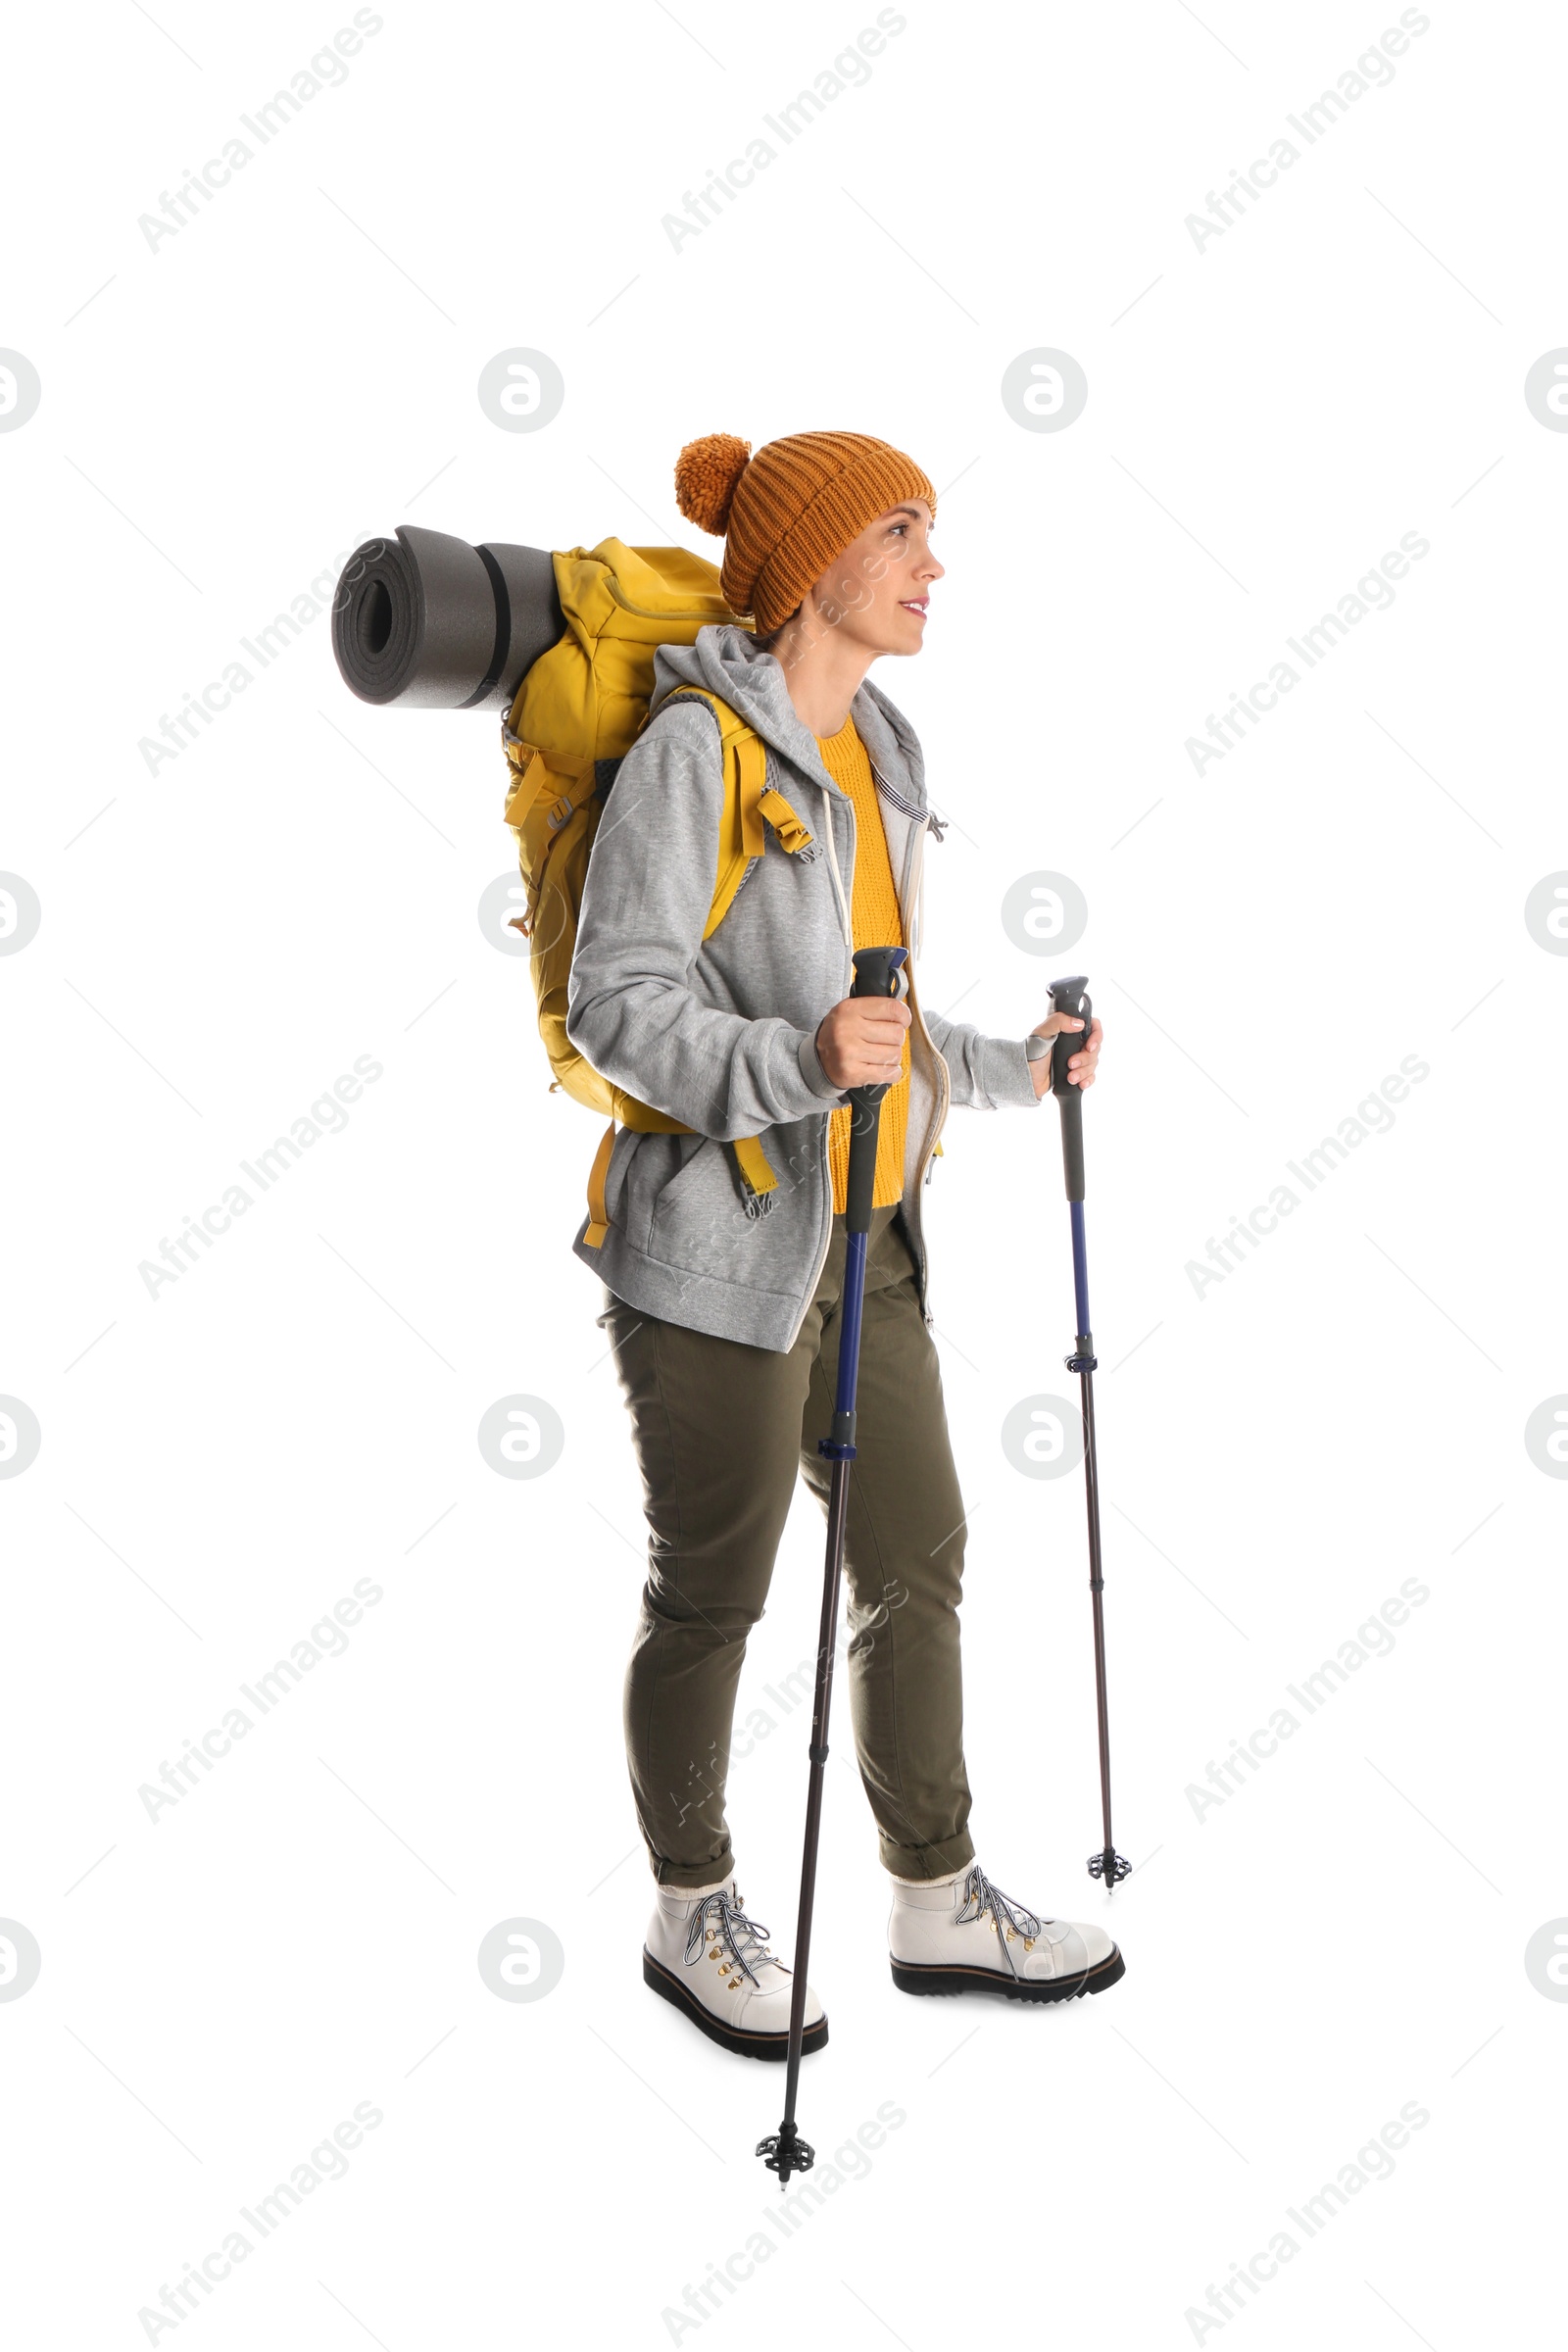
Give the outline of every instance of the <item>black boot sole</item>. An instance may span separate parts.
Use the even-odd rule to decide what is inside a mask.
[[[787,2058],[789,2035],[785,2033],[751,2033],[726,2027],[704,2008],[682,1983],[654,1958],[645,1947],[643,1955],[644,1983],[673,2005],[710,2039],[730,2052],[766,2061],[784,2062]],[[811,2054],[827,2044],[828,2027],[826,2017],[804,2031],[802,2054]]]
[[[1101,1992],[1125,1975],[1125,1961],[1116,1946],[1105,1960],[1075,1978],[1030,1982],[1012,1981],[990,1970],[891,1962],[894,1983],[904,1992],[928,1995],[991,1992],[1009,1999],[1037,2002],[1064,2001]]]

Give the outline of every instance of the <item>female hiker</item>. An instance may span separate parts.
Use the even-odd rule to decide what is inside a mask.
[[[720,589],[751,626],[704,626],[692,646],[659,649],[650,721],[620,765],[588,867],[570,979],[567,1036],[595,1070],[692,1132],[616,1134],[605,1183],[603,1240],[573,1245],[605,1283],[604,1313],[644,1484],[650,1565],[625,1689],[625,1736],[635,1802],[659,1889],[644,1953],[645,1981],[729,2050],[784,2057],[790,1980],[740,1893],[723,1799],[733,1713],[749,1631],[760,1616],[798,1473],[825,1503],[829,1469],[815,1449],[831,1419],[838,1342],[851,1086],[883,1084],[859,1365],[858,1450],[847,1540],[850,1698],[858,1757],[892,1891],[889,1942],[895,1982],[907,1990],[988,1990],[1042,2002],[1101,1989],[1124,1973],[1120,1952],[1101,1927],[1060,1921],[998,1890],[975,1860],[963,1749],[958,1618],[965,1531],[928,1309],[920,1194],[950,1104],[1034,1107],[1049,1086],[1051,1039],[1083,1023],[1053,1013],[1025,1039],[996,1039],[920,1006],[917,970],[927,805],[922,755],[911,725],[865,674],[878,657],[918,653],[942,566],[930,550],[936,494],[921,468],[882,440],[812,431],[760,448],[717,434],[688,444],[675,467],[679,511],[725,541]],[[772,823],[723,920],[706,941],[723,808],[723,750],[714,707],[692,688],[718,697],[765,745]],[[853,949],[892,943],[909,949],[909,1001],[850,998]],[[1078,1086],[1093,1084],[1102,1037],[1098,1019],[1069,1065]],[[777,1181],[760,1192],[748,1176],[744,1139],[757,1139]],[[805,2049],[826,2042],[826,2016],[810,1994]]]

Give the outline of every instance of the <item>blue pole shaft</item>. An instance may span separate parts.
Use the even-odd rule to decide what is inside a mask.
[[[1070,1203],[1071,1228],[1077,1331],[1081,1335],[1090,1334],[1091,1328],[1088,1296],[1084,1208],[1082,1200],[1075,1200]]]
[[[835,1398],[835,1412],[854,1412],[856,1405],[868,1235],[862,1232],[848,1233]]]

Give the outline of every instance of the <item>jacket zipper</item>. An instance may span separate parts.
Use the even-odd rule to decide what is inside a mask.
[[[934,1321],[928,1304],[929,1267],[919,1197],[944,1128],[951,1103],[951,1076],[945,1058],[935,1045],[925,1024],[911,972],[909,984],[909,1001],[914,1017],[918,1019],[938,1077],[938,1097],[934,1123],[927,1133],[916,1174],[915,1205],[922,1311],[928,1326]]]
[[[935,1120],[924,1140],[916,1173],[914,1217],[919,1228],[917,1239],[922,1308],[928,1325],[932,1319],[926,1300],[929,1270],[919,1200],[951,1104],[951,1074],[926,1026],[913,976],[913,954],[910,950],[908,990],[912,1016],[917,1019],[938,1079]],[[919,822],[911,828],[909,850],[906,856],[901,910],[906,937],[910,932],[923,865],[926,820],[924,811],[918,811]],[[879,787],[901,810],[910,807],[886,782],[872,762],[872,772]]]
[[[828,1140],[830,1112],[822,1119],[821,1142],[821,1170],[824,1182],[825,1216],[823,1237],[811,1275],[804,1296],[800,1313],[790,1336],[789,1348],[794,1346],[815,1294],[831,1246],[833,1219],[832,1189]],[[845,895],[852,900],[854,863],[856,851],[856,821],[853,804],[847,804],[851,830],[850,837],[849,880]],[[846,962],[840,988],[847,996],[853,984],[853,953],[848,947],[845,951]],[[832,806],[830,801],[826,810],[829,826],[833,822]]]
[[[904,881],[902,911],[906,934],[909,933],[923,866],[926,811],[917,810],[891,787],[872,763],[872,771],[878,786],[898,808],[919,817],[919,824],[912,826]],[[944,1057],[936,1048],[924,1021],[913,981],[911,951],[909,992],[911,1005],[940,1075],[938,1098],[940,1107],[935,1129],[929,1133],[917,1175],[917,1185],[924,1183],[926,1170],[943,1132],[951,1100],[951,1080]]]
[[[937,1111],[934,1127],[928,1129],[916,1174],[916,1195],[923,1184],[951,1105],[951,1078],[947,1063],[929,1035],[917,998],[910,954],[908,987],[912,1017],[917,1020],[938,1077]],[[822,1122],[821,1163],[827,1206],[824,1237],[789,1344],[794,1347],[814,1294],[831,1247],[833,1213],[827,1117]],[[907,938],[923,857],[926,814],[919,811],[920,823],[911,830],[910,850],[906,858],[901,917]],[[846,888],[853,901],[853,877],[857,841],[857,820],[853,803],[847,802],[850,829],[849,876]],[[875,783],[902,811],[911,807],[888,785],[867,754]],[[928,1262],[922,1230],[918,1238],[922,1298],[928,1288]],[[847,951],[847,970],[842,984],[847,994],[853,982],[853,954]],[[926,1323],[932,1320],[929,1309],[924,1309]],[[827,821],[833,821],[830,802]]]

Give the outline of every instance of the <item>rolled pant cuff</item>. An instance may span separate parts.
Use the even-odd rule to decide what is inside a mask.
[[[974,1861],[976,1851],[967,1832],[941,1842],[919,1846],[897,1843],[879,1832],[879,1853],[883,1867],[894,1877],[913,1882],[938,1880],[952,1876]]]
[[[733,1877],[735,1868],[733,1852],[727,1848],[724,1854],[712,1860],[691,1865],[680,1865],[658,1859],[652,1860],[656,1882],[662,1886],[692,1889],[719,1885]]]

